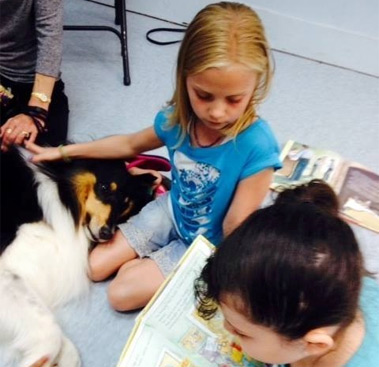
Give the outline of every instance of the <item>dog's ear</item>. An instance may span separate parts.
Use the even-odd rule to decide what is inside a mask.
[[[136,175],[132,175],[133,179],[137,185],[140,185],[148,187],[152,186],[157,177],[149,173],[144,173],[146,174]]]
[[[118,222],[121,223],[126,221],[127,219],[136,214],[148,203],[154,199],[153,184],[157,177],[149,173],[138,175],[129,175],[128,196],[128,202],[130,206],[128,208],[121,216]]]

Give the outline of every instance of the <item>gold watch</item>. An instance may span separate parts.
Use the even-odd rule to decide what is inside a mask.
[[[46,103],[50,103],[51,101],[51,99],[44,93],[36,92],[32,92],[31,95],[39,99],[41,102]]]

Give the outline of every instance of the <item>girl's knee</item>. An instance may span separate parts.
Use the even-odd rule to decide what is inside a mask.
[[[110,304],[115,310],[122,311],[128,311],[137,309],[145,306],[153,296],[165,279],[162,274],[157,270],[155,268],[151,269],[152,263],[141,260],[136,265],[119,272],[115,279],[110,284],[108,291],[108,299]]]
[[[120,231],[117,231],[114,236],[109,242],[97,245],[90,254],[89,261],[90,272],[89,277],[94,281],[100,281],[104,280],[116,272],[123,264],[136,258],[137,254],[127,241]]]
[[[123,284],[111,282],[108,290],[108,300],[112,308],[118,311],[130,311],[142,307],[138,302],[137,296],[135,293],[134,287],[127,284]]]

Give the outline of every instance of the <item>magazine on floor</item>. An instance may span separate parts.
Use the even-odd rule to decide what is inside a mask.
[[[214,248],[204,237],[199,236],[190,247],[174,271],[168,278],[154,297],[138,316],[134,327],[119,360],[118,367],[213,367],[226,366],[253,367],[262,366],[244,355],[236,339],[223,328],[223,319],[220,312],[210,321],[206,321],[199,316],[195,308],[194,281],[199,275],[201,270]]]
[[[270,188],[276,191],[280,191],[285,188],[308,182],[313,179],[320,179],[326,181],[335,191],[339,198],[341,214],[345,219],[351,222],[379,233],[379,175],[358,163],[345,160],[342,156],[332,151],[314,148],[302,143],[290,140],[285,145],[281,153],[281,159],[283,163],[283,167],[274,173],[274,181]]]

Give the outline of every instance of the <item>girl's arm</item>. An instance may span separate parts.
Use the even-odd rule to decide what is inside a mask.
[[[126,135],[116,135],[97,140],[91,142],[67,145],[63,147],[44,148],[34,144],[27,144],[26,148],[35,154],[31,160],[35,163],[43,161],[49,161],[63,159],[89,158],[112,159],[126,159],[134,156],[142,152],[158,148],[164,145],[158,137],[153,127],[150,127],[138,132]]]
[[[239,182],[231,204],[223,222],[223,233],[225,237],[232,232],[237,226],[243,222],[246,217],[259,208],[267,193],[273,177],[273,169],[269,168],[245,179]]]

